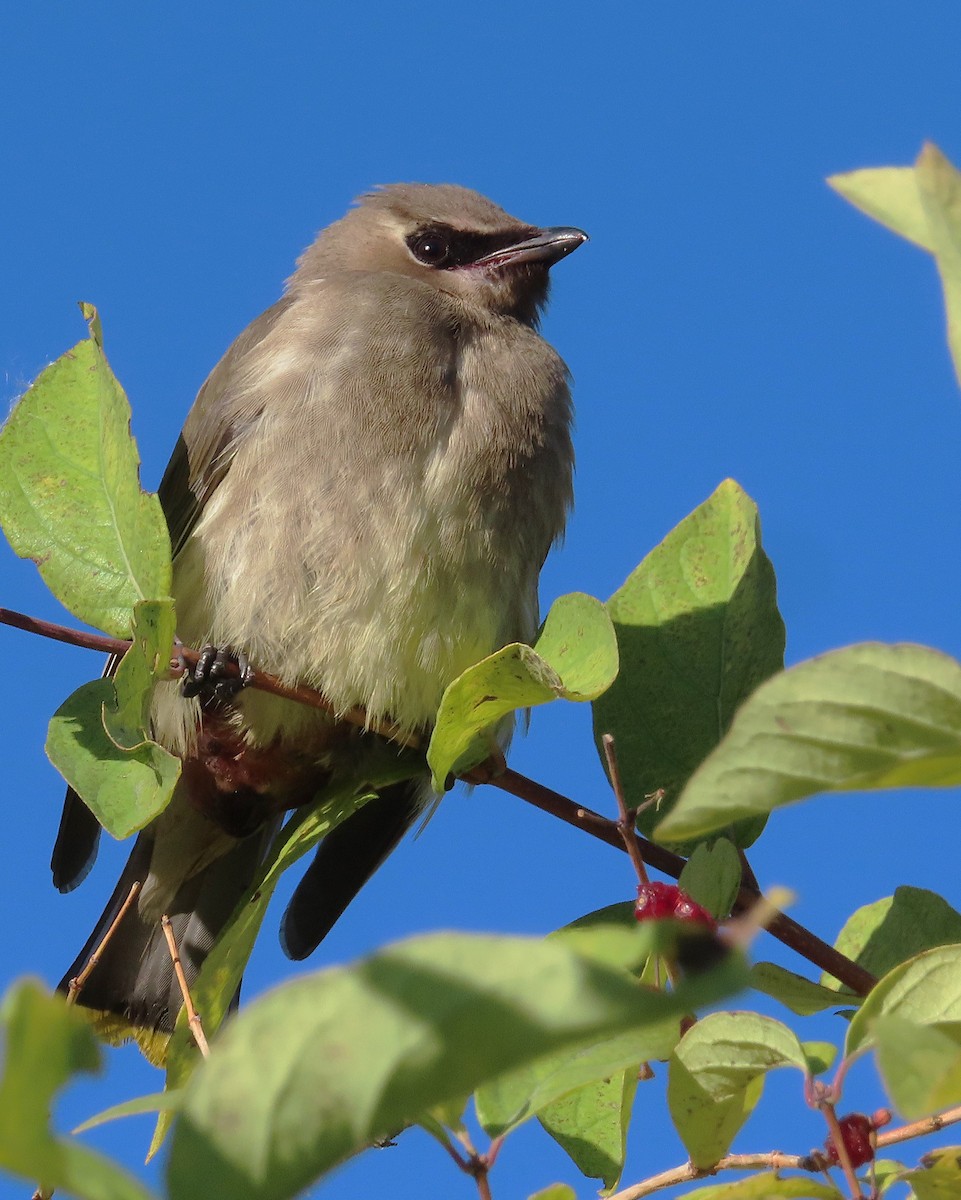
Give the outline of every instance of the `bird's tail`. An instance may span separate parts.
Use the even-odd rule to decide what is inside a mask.
[[[430,791],[428,781],[419,777],[387,787],[327,834],[320,843],[313,859],[294,891],[282,920],[280,935],[282,948],[289,958],[300,960],[310,955],[325,937],[363,886],[381,865],[424,809]]]
[[[77,996],[77,1004],[88,1010],[98,1035],[112,1044],[134,1039],[149,1060],[160,1066],[183,1001],[167,942],[158,920],[145,920],[134,902],[124,915]],[[250,885],[264,850],[264,837],[255,833],[181,884],[167,912],[188,985],[194,982],[202,964],[246,888]],[[153,843],[149,833],[139,835],[118,883],[98,923],[58,987],[67,992],[71,980],[87,965],[130,893],[133,884],[147,881]]]

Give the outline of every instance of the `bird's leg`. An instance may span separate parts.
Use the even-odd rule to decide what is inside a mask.
[[[230,647],[207,644],[202,649],[196,666],[184,674],[181,687],[182,695],[187,698],[199,696],[203,704],[214,703],[229,703],[240,691],[251,683],[254,673],[246,654],[242,651],[234,651]],[[235,664],[240,672],[236,676],[229,674],[230,664]]]

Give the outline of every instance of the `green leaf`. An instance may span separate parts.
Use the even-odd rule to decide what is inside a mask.
[[[894,1160],[878,1158],[873,1163],[873,1173],[879,1195],[884,1195],[893,1186],[900,1181],[900,1177],[906,1169],[904,1164]]]
[[[942,284],[948,327],[948,339],[957,376],[961,382],[961,175],[932,143],[924,146],[915,166],[916,185],[925,215]]]
[[[929,1151],[925,1156],[926,1166],[904,1171],[899,1180],[910,1185],[917,1200],[956,1200],[961,1192],[961,1146],[948,1146]]]
[[[554,600],[535,645],[538,654],[561,679],[559,696],[577,702],[594,700],[610,687],[617,674],[619,664],[616,636],[609,616],[603,603],[592,596],[582,593],[571,593]]]
[[[538,1118],[543,1128],[565,1151],[585,1177],[601,1179],[605,1193],[617,1186],[623,1170],[626,1151],[626,1135],[638,1082],[638,1066],[634,1065],[629,1069],[612,1074],[609,1078],[589,1083],[539,1111]]]
[[[464,1117],[470,1098],[469,1092],[433,1107],[427,1117],[422,1114],[418,1122],[428,1129],[427,1121],[435,1122],[444,1128],[446,1136],[446,1129],[461,1131],[465,1129]]]
[[[935,145],[926,143],[913,168],[887,168],[856,172],[830,178],[829,183],[854,204],[886,226],[934,255],[941,279],[948,322],[948,339],[957,376],[961,382],[961,175]]]
[[[155,682],[167,673],[173,637],[173,607],[170,601],[138,603],[134,611],[134,643],[118,666],[115,678],[103,678],[82,686],[65,701],[51,719],[45,748],[49,759],[112,836],[122,840],[149,824],[168,804],[180,773],[181,761],[148,737],[149,706]]]
[[[335,968],[292,981],[262,997],[227,1025],[213,1054],[192,1076],[172,1141],[168,1174],[171,1200],[217,1194],[241,1200],[288,1198],[363,1146],[487,1080],[564,1048],[644,1027],[679,1012],[686,1001],[683,985],[676,995],[642,992],[625,973],[604,968],[550,941],[463,935],[435,935],[392,946],[348,969]]]
[[[857,909],[844,925],[834,945],[839,951],[879,978],[899,964],[927,949],[961,942],[961,915],[939,895],[926,889],[901,886],[890,896]],[[826,973],[822,977],[822,984],[829,988],[839,988],[839,982]]]
[[[895,233],[933,253],[934,248],[928,221],[918,188],[915,171],[912,167],[884,167],[858,170],[829,177],[827,181],[832,188],[856,207]]]
[[[104,730],[119,748],[128,749],[138,748],[150,740],[148,732],[153,695],[157,682],[169,678],[169,668],[175,633],[175,616],[173,600],[138,601],[133,613],[132,646],[119,662],[113,677],[117,699],[116,706],[105,707],[102,718]]]
[[[587,1045],[525,1063],[520,1069],[498,1076],[476,1090],[475,1103],[479,1122],[490,1136],[500,1135],[538,1114],[541,1110],[576,1089],[647,1060],[666,1059],[679,1039],[679,1018],[720,995],[733,993],[740,984],[740,965],[736,962],[685,982],[672,994],[674,1006],[662,1020],[654,1017],[640,1029],[621,1032],[609,1039],[592,1039]],[[630,925],[624,924],[624,908],[632,915],[632,906],[616,905],[591,914],[550,934],[547,939],[603,966],[639,976],[647,962],[658,955],[667,955],[673,960],[679,927],[663,923],[638,923],[630,915]]]
[[[553,603],[535,648],[514,642],[479,662],[452,682],[444,693],[427,754],[436,791],[442,791],[449,772],[462,773],[487,758],[496,744],[496,725],[514,711],[539,705],[560,697],[576,701],[593,700],[609,687],[618,671],[617,644],[611,623],[602,602],[580,592],[561,597]]]
[[[942,1027],[918,1024],[895,1016],[879,1016],[872,1028],[879,1068],[888,1093],[897,1109],[910,1119],[916,1119],[930,1113],[956,1105],[961,1099],[961,1024]]]
[[[302,810],[288,821],[249,889],[245,892],[191,988],[192,1001],[203,1019],[205,1034],[211,1040],[227,1014],[240,982],[271,898],[282,874],[332,830],[373,797],[369,788],[385,786],[423,772],[423,761],[415,756],[398,756],[395,747],[378,743],[380,758],[365,762],[364,781],[345,779],[337,789],[326,789],[315,805]],[[183,1089],[198,1061],[198,1052],[182,1009],[166,1052],[167,1090]],[[161,1112],[148,1155],[156,1154],[171,1126],[171,1113]],[[376,753],[373,742],[369,753]]]
[[[769,1018],[747,1012],[717,1012],[704,1017],[686,1033],[674,1051],[669,1066],[668,1103],[675,1126],[696,1167],[708,1168],[724,1155],[759,1100],[767,1070],[791,1065],[806,1073],[807,1061],[801,1044],[791,1029]]]
[[[576,1050],[566,1047],[560,1055],[550,1055],[496,1078],[479,1088],[474,1099],[480,1124],[491,1137],[509,1131],[571,1093],[645,1061],[666,1059],[680,1037],[679,1017],[741,987],[743,965],[736,959],[714,971],[686,980],[674,996],[679,1006],[665,1021],[653,1021],[640,1030],[631,1030],[609,1039],[595,1040]],[[648,963],[663,955],[673,962],[677,957],[677,939],[685,933],[681,926],[668,922],[638,924],[633,915],[633,904],[619,904],[598,910],[550,934],[547,938],[601,965],[627,972],[639,980]]]
[[[953,1024],[961,1021],[961,945],[937,947],[924,952],[897,966],[878,982],[851,1020],[847,1033],[845,1056],[850,1057],[873,1045],[873,1025],[881,1016],[894,1016],[923,1025]]]
[[[5,1035],[5,1058],[0,1086],[0,1167],[47,1189],[60,1188],[83,1200],[150,1200],[150,1193],[113,1162],[75,1142],[57,1137],[49,1128],[49,1112],[56,1093],[78,1072],[97,1072],[100,1067],[99,1050],[87,1021],[64,1004],[63,998],[46,993],[38,983],[28,980],[15,985],[4,997],[0,1017]]]
[[[705,836],[736,821],[765,815],[775,808],[821,792],[954,785],[961,783],[961,664],[940,652],[922,646],[865,643],[822,655],[783,672],[763,684],[742,707],[726,737],[691,778],[673,811],[656,827],[655,838],[668,841]]]
[[[528,1200],[577,1200],[576,1193],[567,1185],[560,1183],[555,1183],[531,1195]]]
[[[634,916],[635,907],[633,902],[623,902],[596,910],[549,934],[549,939],[557,939],[570,949],[601,964],[622,969],[638,976],[651,955],[660,952],[662,944],[650,925],[639,924]]]
[[[843,1200],[843,1194],[831,1185],[810,1177],[785,1177],[772,1172],[754,1175],[729,1184],[720,1184],[698,1189],[685,1195],[684,1200]]]
[[[772,997],[796,1014],[807,1016],[832,1008],[836,1008],[842,998],[837,990],[817,984],[776,964],[758,961],[751,969],[751,986],[756,990]],[[853,993],[842,996],[846,1003],[859,1004],[861,999]]]
[[[510,1131],[576,1091],[631,1068],[635,1071],[642,1061],[666,1059],[680,1038],[679,1015],[670,1015],[666,1019],[652,1020],[641,1030],[632,1030],[573,1049],[566,1047],[560,1054],[548,1056],[492,1080],[477,1089],[475,1102],[479,1123],[492,1138]]]
[[[613,686],[594,705],[594,729],[598,743],[603,733],[613,734],[628,804],[637,808],[651,792],[666,790],[665,806],[640,813],[639,826],[649,834],[664,810],[671,807],[690,776],[726,732],[739,705],[764,680],[783,666],[784,626],[776,607],[774,571],[761,546],[757,509],[750,497],[732,480],[727,480],[655,548],[607,603],[616,630],[622,668]],[[741,844],[750,844],[764,824],[756,820],[734,837]]]
[[[103,712],[116,704],[116,694],[112,680],[105,678],[84,685],[72,694],[56,712],[50,722],[45,749],[50,760],[71,787],[81,795],[103,825],[114,837],[124,838],[143,827],[166,806],[178,778],[180,763],[155,743],[148,742],[132,750],[124,750],[109,738],[104,727]]]
[[[813,1077],[822,1074],[832,1066],[838,1056],[838,1048],[831,1043],[820,1041],[806,1041],[801,1043],[807,1064],[808,1071]]]
[[[15,408],[0,435],[0,521],[15,553],[34,560],[48,586],[69,611],[85,622],[122,638],[129,635],[132,608],[138,600],[169,596],[171,581],[170,546],[166,523],[157,497],[140,490],[138,455],[130,431],[130,406],[103,353],[95,310],[88,306],[85,314],[91,321],[91,335],[43,371]]]
[[[742,875],[742,867],[739,854],[732,842],[725,838],[719,838],[710,843],[699,843],[692,852],[679,877],[678,884],[696,902],[718,919],[724,919],[729,916],[740,887]]]
[[[176,1112],[182,1099],[182,1091],[166,1091],[137,1097],[110,1107],[88,1118],[71,1131],[74,1136],[118,1119],[158,1112]]]

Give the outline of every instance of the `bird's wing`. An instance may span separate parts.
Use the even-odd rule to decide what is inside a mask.
[[[425,807],[425,794],[430,792],[423,779],[415,779],[387,787],[323,838],[310,865],[295,889],[282,920],[280,934],[281,945],[287,957],[298,961],[308,957],[326,936],[360,890],[394,849]]]
[[[167,520],[174,556],[182,549],[205,506],[227,473],[237,447],[262,410],[262,396],[236,386],[245,360],[271,332],[293,303],[292,297],[285,296],[254,321],[233,343],[202,386],[157,490]]]
[[[287,295],[259,317],[236,339],[200,390],[163,477],[158,492],[168,525],[174,556],[182,548],[207,502],[227,473],[238,443],[259,414],[259,407],[233,386],[246,356],[264,340],[291,305],[292,299]],[[68,893],[84,881],[96,859],[101,829],[95,816],[73,789],[68,788],[51,860],[52,881],[59,891]],[[110,657],[103,675],[112,675],[118,659]]]

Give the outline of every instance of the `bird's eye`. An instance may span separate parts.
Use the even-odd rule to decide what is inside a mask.
[[[449,236],[442,232],[433,230],[420,233],[411,238],[408,244],[411,252],[418,261],[427,266],[437,268],[445,266],[449,262],[451,255],[451,242]]]

